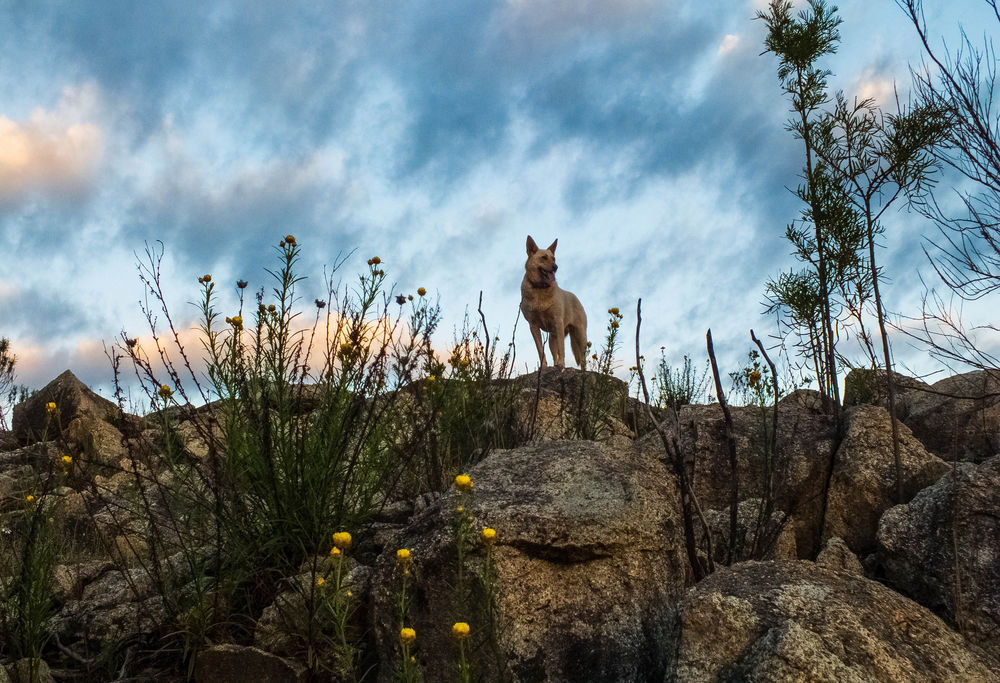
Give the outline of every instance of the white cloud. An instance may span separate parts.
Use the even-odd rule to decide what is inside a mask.
[[[717,51],[717,55],[721,57],[734,51],[740,45],[740,39],[738,35],[734,34],[727,34],[721,42]]]
[[[0,201],[17,201],[34,192],[41,192],[59,197],[73,197],[86,190],[92,183],[104,149],[104,136],[100,128],[92,121],[97,115],[99,107],[98,93],[93,85],[64,87],[60,101],[54,109],[36,108],[25,121],[15,121],[0,115]]]

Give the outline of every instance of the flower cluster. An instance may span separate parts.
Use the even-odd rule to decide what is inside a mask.
[[[57,407],[56,403],[52,402],[48,402],[47,404],[46,402],[46,412],[49,414],[55,413],[57,409]]]

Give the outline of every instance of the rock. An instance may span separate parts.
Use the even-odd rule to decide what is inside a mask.
[[[883,681],[998,681],[998,662],[951,630],[929,610],[873,581],[844,572],[833,572],[808,561],[749,562],[722,569],[699,583],[681,601],[672,637],[665,648],[673,654],[668,681],[821,681],[829,683]]]
[[[768,519],[761,519],[763,512],[763,502],[759,499],[748,499],[739,501],[737,512],[737,533],[738,545],[735,549],[734,562],[753,557],[759,557],[765,559],[797,559],[795,536],[795,532],[785,514],[780,511],[772,511]],[[705,510],[705,517],[712,534],[713,554],[716,563],[724,563],[727,558],[730,527],[730,510],[727,508],[718,510]],[[704,535],[700,524],[695,524],[696,541],[699,547],[704,547]]]
[[[56,683],[49,666],[44,660],[38,659],[23,658],[11,664],[9,668],[9,674],[11,683]],[[0,672],[4,667],[0,666]]]
[[[637,425],[641,429],[648,421],[644,414],[635,409],[636,400],[628,398],[628,387],[624,382],[612,376],[569,368],[559,369],[550,367],[541,371],[522,376],[514,380],[513,388],[516,392],[513,397],[515,432],[521,436],[515,443],[578,438],[596,440],[618,437],[631,438]],[[631,426],[625,422],[626,418],[632,422]]]
[[[46,403],[53,402],[57,405],[59,422],[67,429],[73,420],[87,418],[112,423],[120,413],[116,405],[93,392],[68,369],[50,383],[23,402],[14,407],[12,425],[14,434],[21,443],[31,443],[40,439],[45,434],[50,440],[55,433],[56,423],[50,419],[46,409]]]
[[[845,378],[844,406],[849,407],[857,405],[879,405],[888,410],[887,393],[885,383],[885,374],[884,369],[852,368]],[[893,371],[897,400],[897,417],[902,418],[906,415],[908,401],[913,397],[922,395],[931,386],[924,382]]]
[[[908,392],[903,398],[902,419],[927,449],[945,460],[963,460],[980,462],[1000,452],[1000,378],[983,370],[945,378],[930,387],[936,393]],[[958,399],[944,394],[967,397]]]
[[[93,580],[82,586],[79,599],[67,600],[54,620],[53,629],[62,639],[64,644],[84,636],[95,643],[103,645],[160,632],[167,620],[162,596],[156,594],[154,582],[145,570],[137,568],[123,571],[103,571]]]
[[[85,415],[68,421],[66,432],[66,438],[80,447],[81,455],[77,460],[77,464],[85,468],[90,465],[112,465],[128,454],[123,444],[121,432],[116,428],[104,420]]]
[[[1000,455],[979,464],[962,463],[932,486],[921,492],[907,504],[893,507],[883,516],[879,526],[877,562],[888,582],[944,617],[973,641],[979,643],[1000,659]]]
[[[766,498],[768,490],[773,491],[773,509],[789,517],[788,529],[795,532],[795,545],[800,558],[812,557],[819,547],[823,489],[835,437],[835,424],[832,417],[800,409],[795,399],[779,403],[777,457],[771,457],[764,445],[764,425],[771,415],[770,409],[763,411],[754,406],[731,406],[737,449],[740,500]],[[726,441],[723,414],[719,404],[705,406],[691,405],[682,407],[678,417],[681,447],[688,462],[694,461],[694,488],[703,509],[728,510],[732,478]],[[666,456],[658,434],[652,433],[635,440],[635,448],[642,453],[666,462]]]
[[[841,571],[864,576],[864,570],[860,561],[841,538],[834,536],[829,538],[816,559],[816,564],[832,571]]]
[[[864,555],[874,550],[879,517],[896,502],[895,475],[889,414],[881,406],[859,405],[845,411],[846,432],[837,453],[830,481],[823,537],[840,536],[855,554]],[[935,482],[950,469],[948,464],[928,452],[902,423],[899,427],[900,453],[904,501],[911,499],[919,491]]]
[[[294,683],[307,680],[307,668],[296,662],[291,662],[256,648],[229,644],[211,646],[198,654],[195,669],[195,681],[199,683]]]
[[[272,604],[265,608],[258,621],[254,634],[254,645],[269,652],[289,657],[304,656],[307,650],[310,627],[317,634],[324,631],[328,634],[332,626],[330,614],[323,605],[323,601],[332,589],[332,570],[326,557],[317,566],[317,575],[310,571],[290,579],[290,588],[277,596]],[[349,627],[359,632],[364,631],[364,624],[360,619],[365,615],[372,570],[348,557],[343,560],[343,585],[345,590],[350,592],[354,608]],[[315,651],[312,656],[327,657],[333,665],[336,659],[333,652]],[[320,575],[324,576],[326,583],[322,588],[315,585]]]
[[[114,568],[113,564],[107,560],[98,560],[70,565],[61,564],[54,567],[53,574],[53,596],[58,603],[62,604],[72,600],[80,600],[83,596],[83,588]]]
[[[645,680],[665,672],[661,642],[670,619],[670,601],[685,586],[689,573],[683,548],[678,496],[672,478],[660,462],[641,454],[596,443],[555,441],[492,453],[469,472],[475,485],[471,495],[452,490],[412,521],[377,562],[372,591],[374,628],[380,657],[379,680],[390,680],[399,629],[396,603],[400,576],[395,565],[395,548],[411,549],[415,582],[408,626],[416,629],[424,680],[449,680],[453,673],[455,647],[448,625],[465,620],[474,626],[470,646],[486,649],[496,642],[508,681]],[[466,600],[456,596],[454,533],[458,505],[462,505],[476,539],[468,548],[468,570],[478,598]],[[493,527],[499,536],[493,551],[499,627],[492,634],[484,615],[488,602],[482,592],[484,547],[477,539],[481,527]],[[477,668],[491,680],[499,666],[494,658]]]

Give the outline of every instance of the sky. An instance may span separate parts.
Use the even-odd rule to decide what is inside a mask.
[[[275,266],[275,245],[288,233],[302,246],[303,301],[324,295],[323,267],[348,257],[339,272],[347,283],[377,254],[397,292],[425,287],[443,308],[442,345],[483,292],[483,310],[494,333],[509,339],[517,316],[527,234],[545,246],[558,237],[559,284],[579,296],[588,314],[591,339],[600,340],[610,306],[622,308],[629,341],[620,368],[631,366],[636,299],[643,298],[642,345],[652,357],[662,345],[675,365],[685,353],[703,362],[705,331],[711,327],[723,373],[737,368],[752,345],[748,333],[775,334],[775,320],[762,314],[766,280],[795,265],[783,231],[801,207],[792,193],[802,168],[802,144],[784,129],[790,108],[779,87],[774,55],[762,55],[765,25],[752,19],[764,0],[434,0],[347,0],[340,2],[177,2],[6,0],[0,8],[0,235],[0,335],[8,337],[19,360],[19,381],[38,388],[67,368],[107,395],[112,373],[103,348],[125,330],[133,337],[149,332],[139,306],[144,292],[135,267],[147,244],[163,241],[163,283],[175,323],[184,330],[196,325],[197,277],[210,272],[225,302],[235,302],[235,280],[270,287],[264,268]],[[910,89],[909,67],[922,59],[915,32],[893,0],[843,0],[840,52],[823,62],[833,73],[829,87],[894,108],[893,88],[905,102]],[[921,216],[892,209],[882,250],[887,307],[908,316],[919,313],[922,278],[935,284],[922,247],[935,230]],[[988,26],[982,0],[927,1],[931,30],[956,45],[960,21],[975,35]],[[914,369],[930,371],[925,352],[897,334],[894,352]],[[516,328],[519,373],[538,367],[524,320]]]

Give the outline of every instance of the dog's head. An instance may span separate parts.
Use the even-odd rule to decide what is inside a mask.
[[[531,285],[536,288],[545,288],[552,287],[555,283],[555,275],[557,268],[554,254],[558,240],[554,241],[547,249],[541,250],[530,235],[527,238],[526,248],[528,257],[525,265],[526,277]]]

